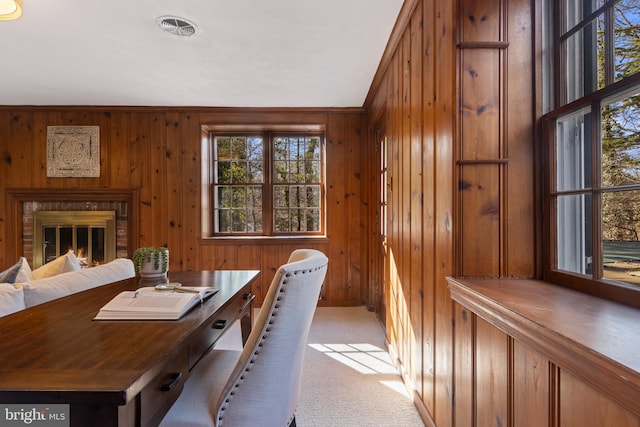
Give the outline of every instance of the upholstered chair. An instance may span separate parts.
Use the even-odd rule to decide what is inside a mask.
[[[247,341],[242,351],[224,350],[214,350],[198,363],[180,396],[161,423],[162,427],[197,427],[205,426],[228,427],[244,427],[295,426],[295,413],[298,400],[304,353],[308,334],[328,265],[328,258],[321,252],[310,249],[302,249],[293,251],[287,262],[277,270]]]

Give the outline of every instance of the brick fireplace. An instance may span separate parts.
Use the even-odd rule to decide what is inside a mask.
[[[27,202],[23,204],[23,254],[29,261],[32,268],[36,268],[64,254],[70,249],[74,251],[82,267],[90,267],[108,262],[118,257],[126,257],[127,245],[127,212],[125,202],[104,201],[106,202],[59,202],[51,203]]]
[[[55,212],[54,218],[65,217],[68,211],[70,218],[64,220],[56,219],[48,224],[49,241],[53,231],[58,236],[66,234],[69,228],[73,229],[73,238],[64,237],[60,239],[65,247],[56,249],[62,254],[71,247],[71,242],[78,242],[79,247],[73,248],[77,250],[84,245],[81,237],[77,237],[75,233],[79,230],[79,236],[88,233],[93,235],[93,239],[101,240],[105,234],[113,234],[114,243],[112,251],[102,253],[94,246],[93,259],[88,256],[89,264],[96,265],[114,258],[131,257],[132,249],[138,243],[134,241],[137,234],[137,194],[132,191],[99,190],[95,191],[69,190],[58,191],[54,190],[25,190],[13,189],[7,191],[8,225],[15,221],[15,234],[11,237],[8,232],[7,258],[12,260],[11,249],[15,247],[16,257],[24,256],[33,268],[38,268],[34,264],[34,258],[40,265],[46,257],[45,253],[36,254],[46,246],[42,241],[47,239],[41,235],[37,247],[34,218],[34,212]],[[88,224],[85,213],[93,212],[113,213],[114,222],[108,232],[106,225],[103,233],[98,223]],[[79,213],[78,218],[75,222],[73,216]]]

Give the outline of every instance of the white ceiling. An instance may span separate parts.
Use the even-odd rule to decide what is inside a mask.
[[[24,0],[23,17],[15,21],[0,21],[0,105],[200,106],[270,107],[362,107],[403,0]],[[195,22],[199,31],[193,37],[178,37],[161,30],[156,23],[158,16],[172,15]]]

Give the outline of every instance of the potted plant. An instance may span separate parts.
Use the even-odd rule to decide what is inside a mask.
[[[135,250],[133,256],[133,261],[136,275],[137,273],[143,278],[153,278],[166,276],[168,269],[169,252],[167,247],[142,247]]]

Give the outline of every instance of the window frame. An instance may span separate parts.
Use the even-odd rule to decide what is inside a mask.
[[[261,239],[314,239],[326,237],[326,136],[323,126],[306,126],[302,129],[298,126],[274,126],[237,125],[232,127],[227,126],[203,128],[203,148],[206,148],[207,154],[203,156],[203,167],[207,172],[203,174],[203,181],[207,187],[202,189],[207,195],[203,203],[203,238],[216,240]],[[215,193],[216,186],[214,172],[214,138],[222,136],[256,136],[261,135],[263,142],[263,171],[262,194],[262,232],[215,232]],[[319,231],[287,232],[274,232],[274,186],[278,184],[274,182],[274,139],[278,137],[318,137],[320,141],[320,159],[319,182],[312,183],[320,186]]]
[[[564,0],[556,0],[550,5],[554,13],[545,15],[557,17],[548,27],[551,32],[551,66],[546,69],[546,75],[553,88],[549,93],[554,98],[546,104],[551,106],[551,110],[542,117],[542,154],[543,214],[542,219],[543,241],[543,279],[552,282],[599,297],[633,306],[640,307],[640,286],[604,278],[601,245],[597,242],[602,242],[602,195],[616,190],[603,185],[600,172],[602,163],[601,138],[601,109],[603,104],[615,96],[640,87],[640,72],[616,81],[612,78],[606,76],[604,86],[583,94],[573,101],[566,103],[567,91],[566,52],[560,42],[583,28],[606,8],[612,11],[618,0],[607,1],[595,11],[586,15],[578,25],[562,34],[564,24],[567,20],[566,12],[560,4],[566,4]],[[591,232],[592,268],[590,273],[576,273],[558,269],[558,198],[563,195],[586,194],[591,196],[591,223],[589,227]],[[558,136],[556,132],[558,120],[586,109],[590,109],[589,119],[591,130],[588,140],[584,140],[591,150],[590,163],[583,166],[590,169],[592,182],[582,188],[567,190],[557,190],[557,150]],[[611,76],[613,71],[613,60],[610,51],[615,43],[611,39],[613,31],[607,26],[604,31],[610,41],[605,44],[603,73],[607,76]],[[624,190],[640,190],[640,183],[621,187]],[[609,21],[612,14],[608,12],[608,16]]]

